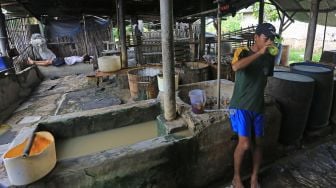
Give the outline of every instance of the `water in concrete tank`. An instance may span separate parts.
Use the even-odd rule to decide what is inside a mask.
[[[156,121],[150,121],[141,123],[120,128],[108,130],[86,135],[57,141],[56,144],[56,151],[58,160],[62,159],[73,158],[97,152],[115,148],[128,145],[134,144],[138,142],[146,140],[157,137]]]
[[[188,129],[184,130],[182,130],[178,132],[171,134],[176,138],[184,138],[192,136],[194,134]]]

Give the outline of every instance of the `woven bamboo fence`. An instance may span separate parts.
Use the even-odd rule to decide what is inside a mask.
[[[57,56],[62,57],[66,57],[76,55],[80,56],[87,53],[87,54],[93,56],[101,56],[101,52],[104,50],[104,46],[103,41],[107,41],[111,39],[111,25],[107,27],[102,27],[98,25],[94,24],[89,26],[89,29],[87,29],[87,39],[88,43],[87,48],[87,52],[85,48],[86,46],[85,41],[84,30],[82,29],[78,34],[73,37],[68,36],[60,37],[50,40],[50,48],[55,52]]]
[[[87,45],[88,52],[86,52],[85,45],[85,39],[83,30],[73,37],[68,36],[60,37],[53,39],[48,39],[48,47],[59,57],[66,57],[76,55],[82,55],[87,53],[93,56],[100,56],[103,50],[104,46],[102,42],[111,39],[111,26],[103,27],[96,25],[92,24],[87,31],[87,35],[88,47]],[[15,47],[18,51],[20,55],[14,58],[14,62],[13,63],[16,71],[19,71],[29,66],[26,63],[28,57],[34,58],[34,55],[30,46],[30,38],[32,34],[29,28],[32,24],[36,24],[37,20],[33,18],[17,18],[13,19],[7,19],[6,24],[10,47],[13,48]]]
[[[32,33],[30,33],[30,29],[27,27],[35,22],[34,18],[28,17],[26,18],[22,18],[6,19],[6,25],[10,48],[16,48],[20,55],[16,57],[13,58],[13,64],[16,71],[17,72],[29,66],[26,63],[28,56],[33,56],[32,51],[32,50],[29,46],[30,37]]]

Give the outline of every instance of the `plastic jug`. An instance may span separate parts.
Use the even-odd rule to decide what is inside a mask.
[[[192,111],[196,114],[202,114],[204,111],[204,109],[206,101],[206,95],[204,90],[198,89],[193,90],[189,91],[189,96],[192,108]]]

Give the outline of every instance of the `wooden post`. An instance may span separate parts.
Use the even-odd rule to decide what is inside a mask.
[[[199,47],[199,58],[200,60],[203,56],[205,51],[205,44],[206,40],[205,35],[205,16],[202,15],[201,17],[200,32],[200,37],[199,42],[200,40]]]
[[[173,0],[160,0],[160,8],[161,30],[162,52],[163,75],[163,79],[165,88],[164,95],[164,116],[167,121],[175,120],[176,116],[176,109],[175,86],[175,79],[174,62],[173,39]]]
[[[39,27],[41,35],[41,36],[45,38],[46,37],[45,34],[45,16],[41,16],[40,18]]]
[[[324,16],[326,16],[325,20],[325,24],[324,33],[322,47],[322,52],[323,54],[325,43],[325,39],[327,26],[328,16],[328,12],[324,14],[327,14]]]
[[[2,11],[1,6],[0,7],[0,48],[1,56],[8,56],[7,51],[8,53],[9,48],[8,35],[7,37],[6,23],[5,16]]]
[[[88,52],[88,38],[86,28],[86,21],[84,13],[82,17],[83,21],[83,27],[84,37],[85,51],[86,54],[90,54]]]
[[[220,78],[221,72],[221,20],[220,9],[220,5],[218,4],[217,22],[217,27],[218,25],[217,32],[217,54],[218,52],[217,59],[217,108],[220,109],[221,100],[220,99],[221,82]]]
[[[1,54],[0,56],[8,56],[8,52],[10,48],[9,45],[7,32],[6,25],[6,21],[5,16],[2,11],[1,6],[0,5],[0,50]],[[14,67],[13,63],[12,58],[7,58],[10,60],[7,62],[9,67],[7,67],[11,73],[15,73]]]
[[[317,22],[320,0],[312,0],[311,3],[310,21],[309,24],[308,28],[306,45],[304,57],[304,61],[305,60],[311,61],[314,47],[314,43],[315,39]]]
[[[122,68],[127,68],[128,66],[127,50],[126,43],[126,32],[124,14],[124,1],[122,0],[118,0],[117,6],[118,18],[119,36],[121,56],[121,60]]]
[[[261,24],[264,22],[264,4],[265,6],[264,0],[260,0],[259,3],[259,21],[258,19],[260,25]]]
[[[190,61],[195,61],[195,53],[196,55],[195,51],[196,47],[195,49],[195,42],[193,30],[192,25],[192,23],[189,23],[189,40],[190,46],[189,44],[190,48]]]
[[[205,23],[205,15],[201,15],[201,19],[200,30],[199,47],[199,54],[198,59],[202,59],[202,58],[205,53],[205,42],[206,44],[205,32],[206,28]],[[204,1],[201,1],[201,11],[204,11],[205,7],[205,5]]]

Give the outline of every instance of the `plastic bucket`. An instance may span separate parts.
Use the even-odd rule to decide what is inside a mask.
[[[53,136],[50,132],[42,131],[36,133],[33,144],[28,157],[24,157],[23,154],[24,149],[28,141],[28,139],[8,150],[2,157],[3,163],[6,169],[9,181],[14,185],[18,185],[19,186],[29,184],[38,180],[47,175],[55,166],[57,161],[56,156],[55,141]]]
[[[121,69],[120,56],[103,56],[98,58],[98,66],[100,71],[103,72],[111,72],[116,71]]]
[[[5,57],[0,57],[0,71],[7,69],[7,67],[5,61],[6,61]]]
[[[199,89],[195,89],[190,91],[189,92],[190,103],[192,107],[192,111],[196,114],[202,114],[204,111],[204,109],[206,101],[206,95],[204,90]]]
[[[158,74],[160,75],[157,75],[158,85],[159,91],[160,91],[164,92],[164,88],[165,88],[163,79],[163,75],[162,74]],[[178,90],[178,86],[179,78],[178,74],[175,74],[175,90]]]

